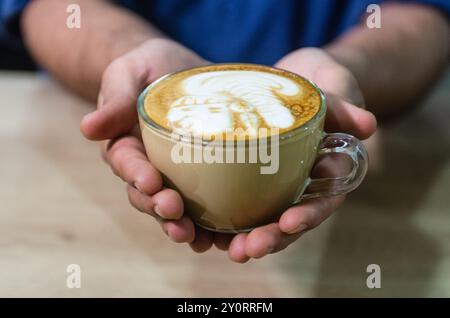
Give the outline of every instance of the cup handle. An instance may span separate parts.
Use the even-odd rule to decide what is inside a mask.
[[[336,153],[342,153],[348,155],[352,160],[353,165],[352,170],[349,174],[345,176],[313,179],[309,178],[306,187],[309,193],[304,193],[292,204],[296,204],[303,200],[313,198],[328,196],[333,196],[345,194],[350,192],[357,188],[365,177],[368,167],[368,154],[362,142],[352,135],[341,133],[334,133],[330,134],[325,134],[321,142],[318,156]]]

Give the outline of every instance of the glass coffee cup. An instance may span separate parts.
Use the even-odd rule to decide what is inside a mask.
[[[228,233],[245,232],[274,221],[289,207],[307,199],[345,194],[357,188],[364,178],[368,164],[368,155],[362,143],[356,137],[342,133],[324,133],[324,124],[327,107],[324,94],[314,83],[295,74],[270,67],[250,64],[214,64],[166,75],[151,84],[140,94],[137,105],[141,132],[147,155],[153,166],[161,172],[165,186],[177,190],[183,198],[185,212],[198,226],[214,231]],[[194,72],[198,74],[205,72],[233,70],[237,69],[246,71],[269,72],[282,76],[298,79],[313,89],[318,96],[318,108],[314,116],[298,127],[276,134],[269,134],[227,143],[219,139],[194,138],[164,126],[152,118],[146,110],[146,97],[161,85],[167,85],[174,77]],[[336,177],[310,178],[311,171],[317,158],[337,153],[347,156],[351,162],[351,170],[347,175]],[[234,159],[240,152],[244,158],[250,158],[259,153],[262,145],[270,148],[267,153],[273,154],[277,152],[277,170],[265,174],[269,168],[266,160],[258,157],[256,161],[232,162],[224,159],[231,152]],[[206,149],[211,153],[223,153],[224,160],[193,160],[189,162],[174,158],[174,150],[183,148],[191,153],[202,153]],[[147,103],[147,107],[153,106]]]

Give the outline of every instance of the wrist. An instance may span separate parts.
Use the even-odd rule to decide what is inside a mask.
[[[118,36],[122,40],[112,43],[109,58],[109,64],[117,58],[124,55],[129,52],[139,47],[143,44],[154,39],[162,38],[162,35],[157,34],[150,32],[144,32],[146,33],[128,34],[125,36]]]

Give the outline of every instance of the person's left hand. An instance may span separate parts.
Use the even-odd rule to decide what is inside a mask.
[[[326,116],[325,131],[330,132],[342,132],[351,134],[361,139],[366,139],[376,131],[376,120],[373,114],[365,110],[364,100],[355,78],[346,68],[338,63],[324,50],[315,48],[307,48],[298,50],[281,59],[275,66],[298,74],[316,83],[326,94],[328,110]],[[252,258],[260,258],[270,253],[274,253],[284,249],[307,231],[316,227],[329,217],[334,210],[344,201],[345,196],[335,196],[312,199],[291,207],[284,212],[277,222],[256,228],[249,233],[241,233],[236,235],[214,234],[214,242],[217,247],[228,251],[229,257],[234,261],[243,263]],[[337,163],[326,159],[319,163],[324,171],[335,171]],[[209,244],[197,239],[191,245],[207,246]]]

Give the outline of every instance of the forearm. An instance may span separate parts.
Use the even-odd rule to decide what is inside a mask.
[[[445,16],[436,10],[427,6],[407,4],[388,4],[381,7],[382,29],[368,29],[364,20],[360,25],[355,27],[333,43],[326,47],[327,51],[342,64],[348,67],[356,77],[366,100],[367,107],[378,116],[384,117],[396,114],[414,105],[432,84],[447,65],[450,53],[450,27]]]
[[[22,17],[22,28],[25,42],[29,50],[38,63],[65,85],[85,97],[95,101],[98,92],[103,71],[112,60],[128,51],[148,39],[163,36],[160,32],[138,16],[124,9],[119,8],[106,1],[98,0],[78,0],[81,10],[81,28],[70,29],[66,25],[68,14],[65,8],[74,1],[68,0],[40,0],[31,2],[26,8]]]

